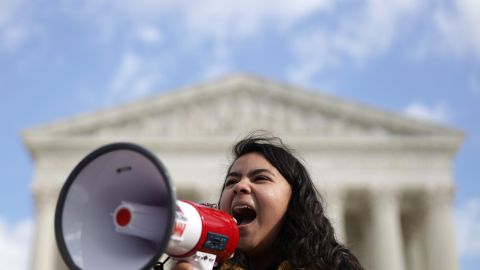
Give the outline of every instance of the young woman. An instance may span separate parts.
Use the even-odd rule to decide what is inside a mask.
[[[229,261],[222,264],[218,269],[249,269],[253,270],[308,269],[343,270],[362,270],[363,268],[355,256],[335,239],[333,228],[326,217],[316,189],[307,171],[303,165],[282,142],[279,138],[252,135],[237,143],[233,148],[234,160],[229,169],[222,190],[219,203],[219,207],[230,214],[237,220],[240,233],[240,238],[237,250],[234,257]],[[175,269],[192,269],[188,263],[178,263]]]

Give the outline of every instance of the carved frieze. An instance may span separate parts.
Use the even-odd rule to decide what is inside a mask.
[[[286,100],[279,96],[269,95],[254,91],[245,91],[215,97],[201,98],[168,106],[164,108],[158,108],[158,111],[142,112],[132,115],[124,115],[104,121],[94,122],[90,125],[73,130],[68,130],[65,134],[85,136],[101,136],[119,134],[132,134],[140,136],[159,136],[163,137],[186,136],[215,136],[235,135],[249,130],[260,129],[268,130],[276,134],[310,136],[314,137],[323,136],[383,136],[400,132],[391,127],[385,126],[380,123],[359,119],[353,115],[331,112],[322,107],[306,106],[293,100]]]
[[[375,109],[315,92],[294,88],[290,86],[260,79],[254,77],[241,75],[228,78],[224,80],[176,91],[100,112],[75,118],[68,121],[30,130],[25,135],[25,139],[34,138],[110,138],[141,138],[145,139],[158,138],[172,139],[205,138],[216,137],[235,138],[250,131],[258,129],[266,130],[283,137],[296,137],[316,139],[363,138],[383,140],[398,137],[419,139],[425,142],[429,141],[425,136],[444,136],[461,137],[461,133],[455,130],[406,118],[400,115]]]

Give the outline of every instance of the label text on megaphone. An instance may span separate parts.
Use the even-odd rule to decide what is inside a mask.
[[[182,241],[185,230],[188,220],[186,216],[182,213],[178,211],[176,213],[176,218],[174,226],[172,233],[171,238],[178,241]]]

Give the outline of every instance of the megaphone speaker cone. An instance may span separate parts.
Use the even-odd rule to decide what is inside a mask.
[[[158,259],[167,247],[175,218],[175,198],[171,188],[169,176],[163,165],[154,155],[144,148],[130,143],[115,143],[100,148],[87,155],[74,169],[67,179],[61,191],[57,205],[55,217],[55,230],[56,238],[62,257],[70,269],[149,269]],[[144,209],[149,209],[155,212],[153,221],[143,218],[142,224],[155,223],[154,239],[150,237],[133,237],[127,234],[119,233],[115,230],[123,227],[128,228],[136,222]]]

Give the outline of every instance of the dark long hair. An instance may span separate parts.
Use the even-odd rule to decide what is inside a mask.
[[[292,194],[281,231],[275,244],[279,247],[277,260],[287,260],[294,269],[354,270],[362,270],[363,268],[352,252],[336,240],[333,228],[330,222],[326,217],[322,206],[320,194],[315,187],[304,165],[294,156],[292,151],[279,138],[257,133],[251,134],[237,143],[233,148],[234,161],[245,154],[255,152],[261,154],[278,170],[291,186]],[[234,261],[248,267],[245,256],[237,252]]]

